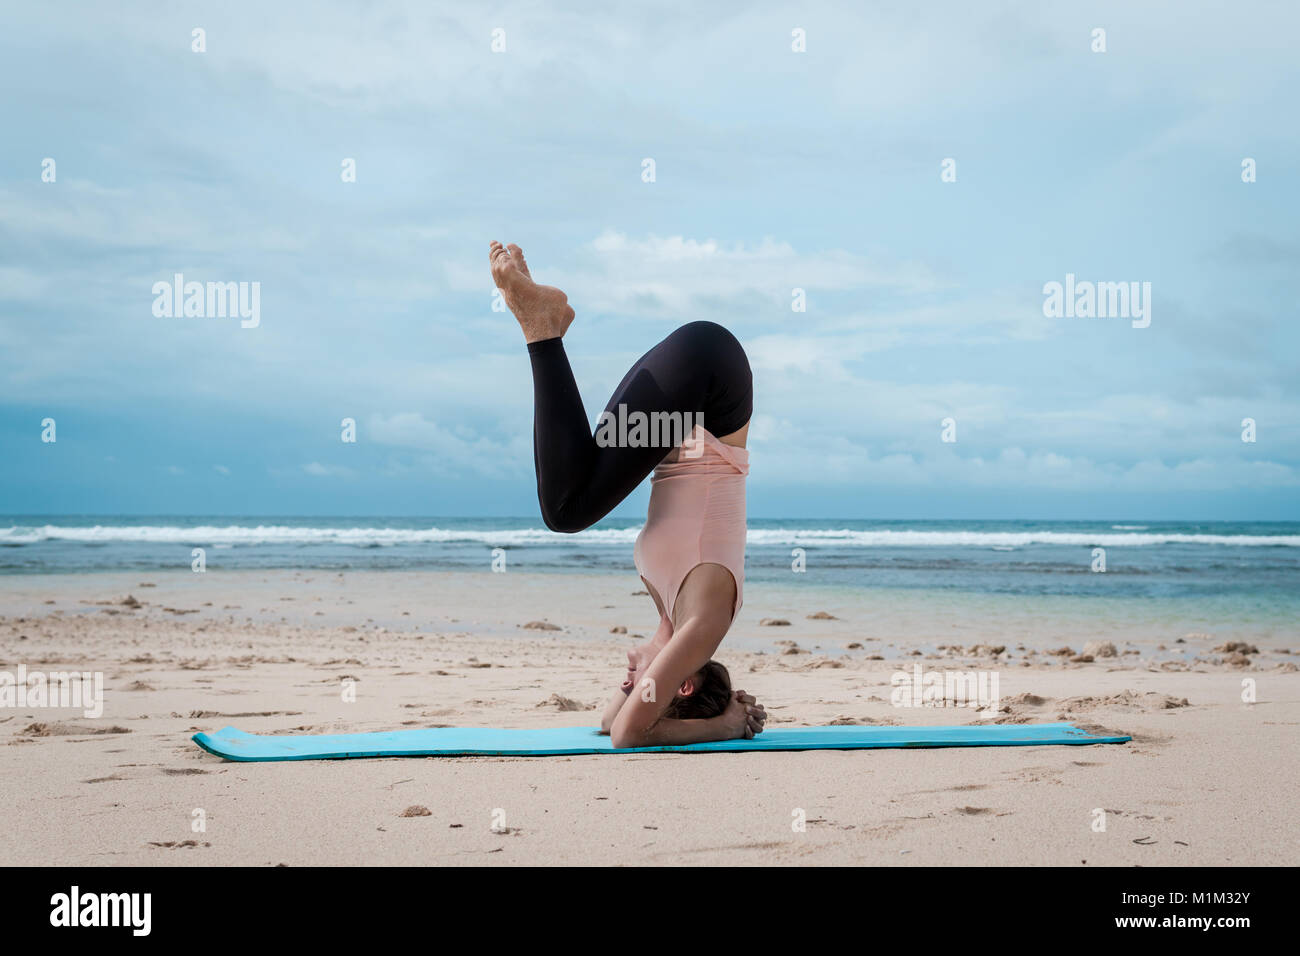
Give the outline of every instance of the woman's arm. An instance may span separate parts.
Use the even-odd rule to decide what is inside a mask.
[[[635,646],[627,651],[628,663],[627,677],[605,708],[601,723],[600,733],[609,734],[615,719],[629,696],[634,692],[643,692],[645,682],[640,679],[653,661],[672,638],[673,629],[670,623],[661,616],[660,624],[653,637],[646,643]]]
[[[690,621],[679,628],[673,639],[651,664],[644,677],[619,706],[610,728],[611,743],[616,748],[663,746],[732,739],[760,732],[765,715],[750,696],[735,691],[731,704],[722,715],[705,719],[665,719],[664,714],[682,682],[694,674],[709,660],[725,633],[725,628],[710,627],[706,621]],[[612,701],[608,713],[618,701]]]
[[[661,746],[735,738],[739,736],[751,736],[762,731],[763,720],[750,720],[748,708],[763,709],[754,698],[743,691],[734,691],[731,708],[737,708],[731,714],[718,715],[713,726],[704,726],[710,721],[702,720],[677,720],[662,718],[656,723],[654,737],[659,738],[657,744],[640,744],[644,746],[656,745]],[[602,717],[600,731],[604,735],[610,735],[615,720],[631,694],[631,690],[619,689],[610,700]],[[737,732],[747,724],[752,732],[745,734]],[[720,721],[723,716],[729,717],[729,721]],[[675,725],[688,725],[681,728]]]
[[[620,688],[615,693],[606,706],[601,720],[600,733],[608,735],[618,714],[628,698],[630,691]]]
[[[733,691],[732,700],[723,714],[708,719],[681,719],[661,718],[630,742],[616,732],[612,741],[616,748],[632,747],[670,746],[753,737],[762,732],[765,715],[753,697],[742,691]]]

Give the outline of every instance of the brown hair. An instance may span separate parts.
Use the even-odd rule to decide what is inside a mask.
[[[709,660],[696,675],[696,688],[690,695],[676,695],[663,715],[670,719],[705,719],[720,716],[731,702],[732,690],[729,673],[725,666],[714,660]]]

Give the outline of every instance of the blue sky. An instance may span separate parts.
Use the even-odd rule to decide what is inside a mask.
[[[529,366],[514,319],[492,310],[487,241],[518,241],[540,280],[563,287],[577,312],[568,348],[593,419],[630,362],[679,323],[708,318],[731,327],[749,351],[757,385],[749,503],[755,517],[1300,519],[1297,130],[1297,7],[1285,3],[696,4],[374,4],[136,3],[124,12],[93,4],[10,10],[0,42],[0,513],[534,515]],[[180,271],[190,280],[260,282],[262,321],[154,317],[152,285]],[[1044,317],[1042,286],[1070,273],[1082,280],[1152,283],[1151,321]],[[342,418],[357,420],[358,442],[340,442]],[[644,513],[645,486],[617,513]],[[1257,420],[1258,441],[1240,441],[1244,417]],[[791,311],[791,289],[806,289],[807,312]],[[40,441],[45,417],[57,420],[57,443]],[[806,30],[807,53],[791,52],[792,29]],[[940,442],[945,417],[957,421],[957,442]],[[1244,157],[1257,161],[1257,182],[1241,182]],[[191,52],[193,28],[206,30],[206,53]],[[941,182],[943,159],[956,160],[957,182]],[[356,160],[357,182],[341,181],[343,159]],[[41,182],[44,158],[56,160],[56,182]],[[656,161],[656,182],[641,181],[645,157]],[[1091,52],[1097,27],[1106,30],[1106,53]],[[505,30],[505,53],[490,49],[495,28]]]

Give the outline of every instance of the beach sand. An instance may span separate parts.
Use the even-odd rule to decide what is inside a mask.
[[[186,571],[8,577],[0,581],[0,670],[103,671],[106,699],[102,717],[34,706],[0,708],[0,810],[10,865],[689,864],[825,864],[1294,865],[1300,678],[1283,634],[1241,654],[1221,649],[1223,633],[1108,635],[1118,654],[1086,662],[1047,652],[1066,642],[1076,656],[1106,622],[1047,648],[1004,638],[996,620],[963,622],[961,649],[934,633],[882,633],[882,619],[860,602],[829,606],[794,589],[750,587],[742,615],[718,655],[741,686],[768,706],[771,727],[833,723],[962,724],[977,719],[969,708],[894,707],[890,679],[900,669],[996,671],[1006,722],[1072,720],[1134,736],[1123,745],[727,754],[643,754],[529,758],[421,758],[248,764],[227,762],[199,750],[189,736],[231,725],[257,733],[345,733],[427,726],[590,727],[623,675],[624,647],[653,629],[653,611],[632,578],[611,574]],[[1243,682],[1253,682],[1256,703],[1243,703]],[[345,702],[340,688],[354,680],[356,702]]]

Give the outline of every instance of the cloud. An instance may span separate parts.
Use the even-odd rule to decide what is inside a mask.
[[[355,478],[357,474],[353,469],[346,466],[324,464],[317,462],[311,462],[302,466],[302,471],[307,474],[318,477],[340,478],[350,480]]]
[[[494,478],[527,476],[533,471],[531,434],[517,434],[504,441],[493,440],[462,424],[443,425],[427,419],[421,413],[405,412],[391,415],[375,415],[368,420],[364,434],[374,442],[408,451],[432,453],[415,456],[415,460],[430,473],[447,476],[473,475]]]
[[[1280,237],[1255,233],[1239,232],[1211,246],[1206,255],[1206,260],[1215,263],[1226,261],[1236,266],[1265,268],[1270,267],[1280,267],[1293,268],[1300,259],[1300,241],[1292,237]]]
[[[0,266],[0,300],[13,302],[38,300],[48,294],[51,284],[49,278],[24,267]],[[0,204],[4,200],[0,196]]]
[[[862,443],[837,435],[799,434],[786,423],[757,418],[751,427],[752,477],[777,487],[855,486],[868,493],[886,489],[934,488],[939,494],[960,495],[963,489],[1076,491],[1172,495],[1191,492],[1226,492],[1245,487],[1264,489],[1300,488],[1300,469],[1286,463],[1242,456],[1200,457],[1170,460],[1147,455],[1125,464],[1043,450],[1031,452],[1013,445],[987,455],[963,448],[961,441],[948,445],[940,444],[937,424],[927,450],[875,453]]]
[[[608,229],[587,245],[584,264],[573,271],[557,270],[555,280],[574,290],[570,295],[584,306],[608,314],[635,314],[674,320],[704,313],[733,312],[746,308],[762,309],[781,323],[802,318],[791,311],[793,289],[803,289],[809,297],[828,292],[852,291],[866,295],[884,290],[894,294],[924,294],[942,289],[942,281],[921,264],[874,259],[840,249],[799,252],[791,243],[766,237],[755,243],[690,238],[682,235],[636,238]]]

